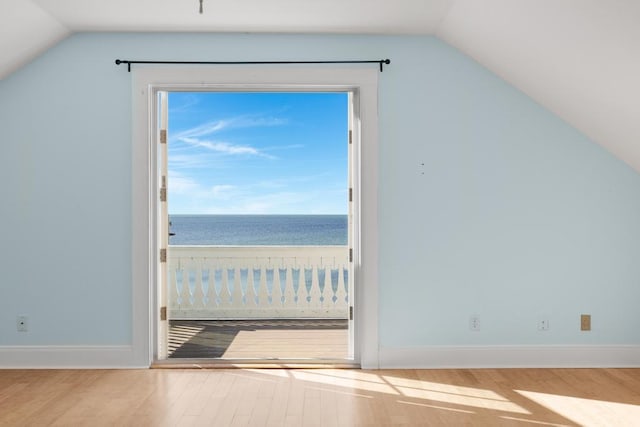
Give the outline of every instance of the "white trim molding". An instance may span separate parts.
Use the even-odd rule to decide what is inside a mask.
[[[157,203],[153,195],[157,192],[156,169],[157,152],[153,141],[154,95],[158,91],[174,91],[277,90],[284,91],[315,90],[320,91],[335,90],[352,91],[358,94],[359,123],[354,124],[360,132],[359,148],[353,176],[360,181],[354,185],[354,200],[358,200],[360,228],[356,232],[359,237],[354,243],[355,311],[355,335],[354,362],[365,368],[378,368],[378,189],[378,70],[358,67],[324,68],[291,67],[287,68],[262,67],[222,68],[143,67],[133,70],[132,183],[132,272],[133,294],[133,346],[136,356],[134,364],[151,364],[158,355],[158,328],[156,280],[159,271],[155,262],[159,250],[154,231],[157,227]]]
[[[71,369],[107,369],[140,368],[147,367],[148,365],[133,366],[131,360],[135,360],[133,346],[124,346],[0,346],[0,369],[58,369],[62,368]]]
[[[494,368],[640,368],[640,345],[495,345],[491,346],[431,346],[409,347],[380,347],[380,368],[387,369],[453,369]]]

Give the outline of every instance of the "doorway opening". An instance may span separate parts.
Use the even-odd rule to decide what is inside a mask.
[[[158,359],[191,359],[311,361],[354,361],[354,284],[353,251],[358,227],[353,143],[357,136],[357,92],[316,87],[308,89],[192,90],[158,91],[156,99],[159,201],[157,239],[160,250],[157,291],[160,317],[158,325]]]

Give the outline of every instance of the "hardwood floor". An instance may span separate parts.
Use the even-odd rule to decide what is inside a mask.
[[[437,426],[635,426],[640,425],[640,370],[634,369],[386,370],[329,370],[238,369],[224,370],[0,370],[0,425],[5,426],[269,426],[382,426],[386,425]]]

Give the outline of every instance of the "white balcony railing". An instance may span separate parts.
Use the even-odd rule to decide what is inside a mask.
[[[349,303],[348,250],[346,246],[299,246],[291,247],[271,246],[249,247],[199,246],[170,246],[168,253],[168,303],[170,319],[320,318],[347,318]]]

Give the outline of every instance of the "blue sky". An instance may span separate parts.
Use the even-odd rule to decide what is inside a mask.
[[[169,214],[347,214],[347,163],[348,95],[344,93],[326,93],[170,92],[169,100]]]

